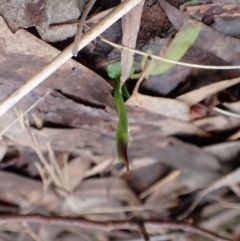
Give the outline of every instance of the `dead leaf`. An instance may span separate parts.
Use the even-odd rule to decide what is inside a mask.
[[[227,187],[233,185],[239,184],[240,182],[240,167],[232,172],[221,178],[212,183],[211,185],[200,192],[197,197],[187,211],[182,215],[181,214],[181,218],[186,217],[200,202],[203,198],[211,192],[215,190],[219,189],[223,187]]]
[[[196,146],[180,141],[174,138],[165,137],[161,138],[156,134],[152,134],[150,137],[141,139],[133,142],[130,147],[129,152],[129,156],[131,160],[137,160],[146,156],[149,158],[155,159],[161,163],[180,170],[181,171],[182,183],[191,190],[193,190],[199,187],[199,185],[203,186],[214,180],[219,176],[218,172],[220,168],[217,158],[204,151],[200,148]]]
[[[176,8],[166,1],[164,0],[158,0],[159,3],[163,9],[168,18],[171,22],[175,29],[178,30],[180,29],[183,23],[184,19],[183,14]]]
[[[211,145],[202,148],[205,150],[205,151],[216,157],[217,157],[220,162],[226,162],[234,160],[236,157],[237,159],[240,152],[240,141],[234,141],[232,142],[225,142],[217,144]]]
[[[90,167],[91,161],[87,159],[83,156],[78,156],[72,160],[64,167],[63,171],[63,175],[64,181],[63,181],[66,186],[68,191],[72,192],[82,181],[84,177],[86,172]]]
[[[65,200],[62,205],[62,209],[72,213],[72,211],[79,213],[91,213],[91,209],[95,209],[93,213],[104,213],[104,210],[113,210],[117,207],[121,207],[122,206],[121,202],[126,202],[131,205],[138,205],[139,201],[136,196],[131,189],[127,186],[126,182],[120,179],[110,177],[108,178],[103,178],[99,179],[99,178],[88,179],[82,182],[82,183],[75,191],[71,196],[70,194],[68,198],[71,202],[70,204],[69,201]],[[113,211],[112,217],[116,219],[121,219],[125,218],[125,213],[115,213],[115,215]],[[96,212],[96,207],[100,211]],[[102,217],[98,217],[98,219]]]
[[[7,146],[6,142],[2,141],[0,141],[0,162],[1,162],[7,151]]]
[[[227,209],[217,213],[216,215],[201,222],[200,221],[200,225],[203,229],[204,228],[211,230],[216,230],[217,228],[227,224],[227,223],[231,223],[231,221],[235,219],[240,214],[240,210],[232,209]]]
[[[191,119],[190,114],[190,109],[188,105],[183,102],[173,99],[149,96],[140,94],[137,94],[137,96],[132,96],[127,100],[126,104],[132,106],[136,106],[154,113],[169,117],[174,118],[185,121],[189,121]]]
[[[203,100],[220,91],[237,84],[240,82],[240,78],[233,78],[235,79],[226,80],[211,84],[198,89],[192,91],[177,97],[177,99],[182,101],[186,103],[190,106],[191,106],[198,103]]]
[[[136,46],[136,42],[139,29],[141,21],[141,17],[144,4],[144,1],[142,0],[138,5],[125,15],[122,19],[122,33],[123,31],[122,43],[123,45],[131,48],[135,48]],[[122,85],[129,76],[131,69],[133,61],[133,53],[129,51],[125,50],[122,50],[121,55],[121,83]]]
[[[57,196],[53,191],[49,189],[43,197],[43,186],[41,182],[36,181],[26,178],[7,172],[0,171],[0,191],[1,195],[0,197],[1,201],[3,201],[14,204],[19,205],[22,210],[33,206],[37,204],[43,206],[47,210],[53,212],[58,209],[60,204],[60,200]]]
[[[240,119],[236,118],[234,118],[222,115],[218,115],[216,116],[212,116],[199,119],[198,119],[194,121],[193,122],[194,125],[197,126],[203,130],[211,132],[219,132],[223,130],[231,130],[237,127],[239,127],[240,123]]]
[[[51,27],[51,23],[52,24],[62,23],[77,20],[81,14],[79,9],[77,0],[61,0],[60,2],[57,0],[44,0],[30,1],[20,0],[16,1],[12,0],[8,1],[4,1],[2,0],[0,6],[0,13],[4,18],[13,32],[15,32],[19,29],[33,26],[37,26],[37,29],[42,39],[49,42],[53,42],[63,40],[74,35],[75,35],[77,26],[73,25],[57,26]]]
[[[236,101],[238,102],[226,103],[222,103],[222,105],[226,107],[228,109],[234,113],[240,114],[240,101]]]
[[[195,45],[200,48],[207,53],[212,54],[213,54],[220,59],[224,60],[226,63],[235,65],[239,64],[239,61],[240,51],[237,46],[239,46],[240,40],[220,33],[219,32],[214,30],[206,25],[203,25],[197,41],[196,41]]]
[[[197,14],[201,19],[214,29],[221,33],[225,35],[230,36],[237,38],[239,38],[240,34],[238,24],[240,14],[238,2],[236,1],[218,1],[214,0],[206,4],[199,4],[193,5],[188,6],[188,3],[183,4],[183,14],[187,16],[193,16]]]
[[[46,43],[24,30],[21,30],[14,34],[10,31],[2,18],[0,18],[0,40],[2,48],[0,50],[1,61],[0,70],[1,74],[0,99],[3,99],[20,85],[37,72],[42,67],[58,55],[60,51]],[[107,101],[107,96],[111,94],[112,88],[104,79],[79,63],[73,60],[70,60],[52,75],[38,87],[33,90],[32,94],[24,98],[17,106],[18,107],[24,109],[23,105],[29,106],[51,89],[57,89],[63,94],[65,94],[77,100],[82,100],[86,103],[92,104],[95,106],[104,106],[103,102]],[[16,63],[16,58],[20,58],[22,60]],[[77,74],[73,71],[78,69]]]

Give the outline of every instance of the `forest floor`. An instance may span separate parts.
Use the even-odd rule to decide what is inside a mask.
[[[97,0],[90,12],[84,26],[81,40],[90,39],[83,49],[73,59],[71,52],[79,18],[84,11],[86,0],[38,0],[27,4],[25,0],[11,1],[0,0],[0,137],[0,241],[58,241],[91,240],[100,241],[121,240],[136,241],[141,240],[202,241],[213,240],[217,241],[240,240],[240,129],[240,0],[198,0],[194,1],[174,0],[154,0],[138,1],[138,5],[120,20],[107,18],[113,9],[120,4],[118,0]],[[124,83],[122,92],[127,112],[128,144],[116,148],[115,134],[121,115],[112,89],[118,81]],[[110,27],[95,36],[92,41],[89,37],[89,29],[100,28],[102,18]],[[40,81],[30,88],[27,83],[32,79]],[[117,151],[125,162],[118,162]],[[129,162],[130,171],[128,175],[125,165]],[[49,71],[41,80],[39,76]]]

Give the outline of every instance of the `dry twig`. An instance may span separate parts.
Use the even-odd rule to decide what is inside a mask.
[[[26,222],[30,222],[42,224],[55,225],[60,225],[75,226],[84,229],[89,229],[101,231],[109,232],[113,230],[125,229],[132,230],[138,230],[138,224],[136,220],[130,221],[122,221],[100,222],[96,222],[83,219],[79,218],[71,218],[55,216],[31,215],[0,215],[0,224],[3,223],[3,224],[8,223],[8,224]],[[147,230],[149,228],[158,230],[161,229],[182,230],[186,232],[189,232],[203,236],[210,239],[214,241],[230,241],[229,239],[219,236],[213,233],[203,229],[195,226],[189,223],[176,221],[144,221],[144,224]]]

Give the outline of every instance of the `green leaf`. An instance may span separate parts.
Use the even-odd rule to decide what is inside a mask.
[[[193,45],[197,38],[201,30],[202,24],[195,21],[189,20],[188,20],[176,35],[167,50],[163,57],[170,60],[178,61],[182,58],[189,48]],[[153,60],[146,74],[146,78],[148,78],[150,74],[151,75],[157,75],[162,74],[167,71],[171,69],[175,64],[170,63],[162,61]],[[146,60],[146,56],[142,61],[142,65],[143,67]]]
[[[117,127],[116,132],[116,137],[115,135],[116,141],[116,148],[118,156],[119,161],[124,161],[128,174],[129,172],[129,164],[127,152],[128,142],[128,122],[127,113],[124,101],[122,96],[120,82],[120,77],[116,79],[115,78],[114,95],[114,100],[116,105],[119,118]]]
[[[107,72],[109,77],[115,79],[116,82],[116,79],[120,78],[121,74],[121,62],[116,62],[107,66]],[[130,98],[130,95],[128,91],[127,87],[124,82],[122,89],[122,93],[123,97],[127,98],[126,99]],[[134,74],[135,70],[136,66],[135,68],[135,63],[132,64],[134,65],[132,65],[129,77],[130,77]]]
[[[108,76],[111,78],[115,79],[119,78],[119,77],[121,74],[121,62],[115,62],[115,63],[108,65],[106,71],[107,69]]]

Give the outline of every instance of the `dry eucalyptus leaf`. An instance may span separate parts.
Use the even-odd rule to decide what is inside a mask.
[[[240,114],[240,101],[236,101],[238,102],[228,103],[223,103],[223,107],[224,106],[231,111],[235,113],[236,113]]]
[[[122,29],[123,33],[122,42],[123,45],[131,48],[135,48],[136,46],[136,42],[141,21],[141,17],[144,4],[145,1],[142,0],[139,4],[123,17],[122,22]],[[123,84],[125,81],[129,76],[131,69],[133,61],[133,53],[127,50],[122,50],[121,55],[121,71],[122,69],[121,76],[121,83]]]
[[[183,217],[187,216],[200,202],[204,196],[208,195],[209,193],[221,188],[226,187],[233,185],[239,184],[240,182],[240,168],[237,169],[221,178],[215,181],[210,185],[206,188],[201,191],[198,196],[189,208],[182,216]]]
[[[0,144],[0,162],[1,162],[7,151],[7,144],[3,141],[1,141]]]
[[[90,168],[91,162],[90,160],[85,158],[85,157],[78,156],[72,160],[65,166],[63,170],[64,178],[64,183],[69,191],[73,191],[82,181],[85,175],[86,171]]]
[[[219,115],[215,116],[211,116],[199,119],[196,120],[192,122],[192,124],[202,129],[203,130],[210,132],[216,132],[224,130],[231,130],[235,128],[239,127],[240,123],[240,119],[226,116],[222,115]]]
[[[191,106],[198,103],[203,100],[212,95],[220,91],[237,84],[240,82],[240,78],[233,78],[235,79],[226,80],[211,84],[198,89],[192,91],[177,97],[177,99],[183,101]]]
[[[214,156],[221,162],[225,162],[235,160],[233,159],[238,158],[240,151],[240,141],[235,141],[231,142],[225,142],[207,146],[202,148],[204,149],[204,150]]]
[[[28,208],[36,205],[43,206],[45,209],[53,212],[57,210],[60,204],[60,201],[56,194],[49,188],[46,193],[43,193],[43,185],[41,182],[33,180],[11,173],[0,171],[0,185],[1,201],[2,201],[18,205],[22,209]]]
[[[138,92],[137,96],[134,95],[130,97],[130,98],[126,103],[131,106],[136,106],[149,111],[166,116],[174,118],[185,121],[189,121],[191,119],[190,116],[190,109],[188,105],[181,101],[176,100],[174,99],[170,99],[158,97],[154,97],[140,94]]]
[[[77,25],[51,26],[53,24],[63,23],[79,19],[81,13],[78,6],[78,0],[33,0],[10,0],[8,1],[4,0],[0,0],[0,15],[2,15],[11,30],[11,31],[15,32],[20,29],[29,27],[36,26],[39,33],[42,39],[46,41],[53,42],[63,40],[76,34]]]
[[[91,213],[96,213],[96,207],[100,212],[104,212],[104,210],[109,209],[113,210],[115,205],[115,207],[122,206],[120,202],[124,201],[132,205],[139,205],[139,201],[134,192],[130,189],[125,181],[112,177],[102,178],[94,178],[88,179],[83,181],[80,186],[77,187],[73,195],[69,196],[70,200],[64,200],[62,204],[62,208],[66,211],[72,208],[75,212],[82,213],[88,213],[88,209],[89,210],[95,209],[95,211],[91,211]],[[71,200],[71,202],[68,201]]]

